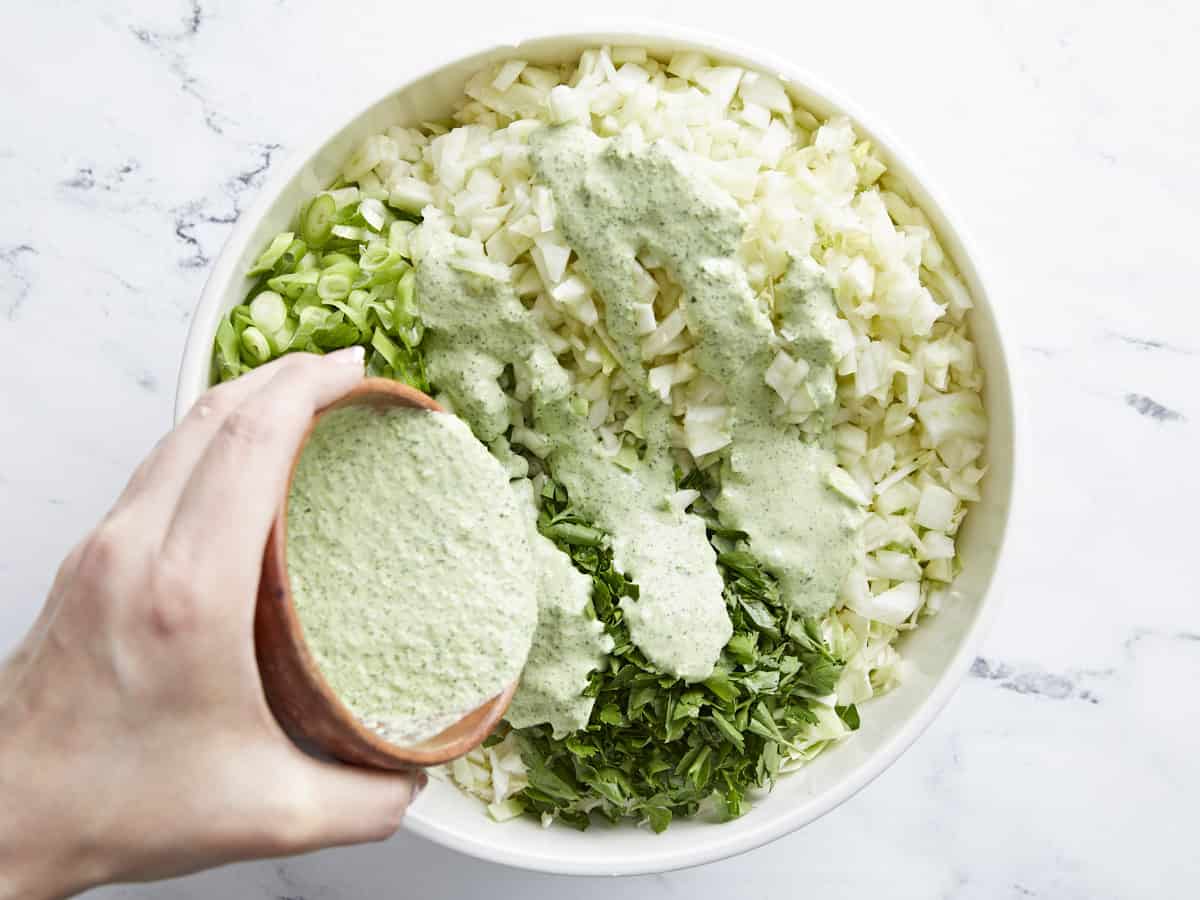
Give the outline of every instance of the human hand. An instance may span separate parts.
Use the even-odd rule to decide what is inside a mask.
[[[265,540],[286,490],[290,463],[314,412],[344,393],[362,377],[362,350],[356,348],[327,356],[292,355],[209,391],[143,462],[107,517],[63,562],[40,617],[13,656],[0,667],[0,900],[64,896],[103,882],[167,877],[234,860],[297,853],[321,847],[381,839],[393,833],[424,777],[368,771],[310,758],[294,746],[272,717],[260,685],[253,640],[255,598]]]

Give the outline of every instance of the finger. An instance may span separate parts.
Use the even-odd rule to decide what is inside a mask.
[[[279,373],[303,364],[314,355],[297,353],[288,355],[228,382],[212,387],[201,396],[178,425],[160,440],[137,469],[114,506],[113,515],[137,505],[140,519],[159,517],[162,528],[173,514],[188,478],[212,438],[229,414]]]
[[[312,357],[279,372],[226,417],[188,478],[165,538],[163,554],[182,561],[190,572],[227,571],[257,574],[268,531],[286,490],[291,463],[315,412],[343,395],[362,379],[362,349],[350,348],[359,352],[344,351],[324,357]]]
[[[305,852],[318,848],[383,840],[395,833],[412,802],[429,779],[423,771],[407,773],[376,771],[310,759],[305,762],[311,773],[309,797],[313,804],[313,815],[305,817],[308,825],[292,836],[294,846],[290,852]]]

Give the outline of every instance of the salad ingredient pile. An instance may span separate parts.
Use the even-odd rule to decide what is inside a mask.
[[[256,284],[219,330],[215,355],[218,377],[229,378],[280,353],[361,344],[370,348],[368,369],[428,390],[465,422],[503,468],[529,525],[540,602],[531,652],[505,726],[449,772],[499,820],[525,814],[582,828],[598,816],[664,828],[677,816],[741,814],[749,791],[765,787],[859,727],[859,703],[896,685],[903,671],[895,640],[944,604],[959,566],[955,538],[984,474],[982,379],[964,321],[972,300],[913,197],[844,118],[822,122],[795,105],[779,80],[684,51],[664,60],[629,47],[587,49],[576,62],[556,67],[509,60],[472,78],[452,121],[389,129],[365,140],[336,183],[306,204],[295,231],[278,236],[252,271]]]

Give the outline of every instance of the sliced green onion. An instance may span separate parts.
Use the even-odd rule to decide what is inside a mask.
[[[282,275],[271,278],[267,282],[270,289],[292,300],[298,299],[304,292],[306,288],[317,284],[320,276],[319,272],[312,270],[311,271],[299,272]]]
[[[293,243],[294,236],[293,232],[285,232],[276,236],[266,250],[262,253],[248,273],[249,276],[259,275],[272,270],[280,259]]]
[[[220,382],[230,380],[258,365],[292,351],[325,352],[355,344],[370,345],[368,368],[372,373],[407,382],[423,390],[429,389],[422,351],[423,326],[415,310],[415,273],[408,258],[408,237],[415,226],[410,222],[396,223],[395,214],[381,202],[381,198],[341,181],[303,206],[296,231],[277,234],[256,261],[251,273],[260,277],[244,303],[233,308],[219,326],[214,345],[214,373]],[[374,185],[382,196],[382,182]]]
[[[349,294],[352,288],[352,278],[342,271],[336,271],[326,270],[321,276],[317,286],[317,293],[322,301],[327,302],[345,299]]]
[[[415,271],[410,268],[396,285],[396,291],[392,306],[394,330],[407,347],[414,348],[421,342],[424,334],[424,326],[418,314],[415,298]]]
[[[293,314],[298,316],[303,309],[310,307],[322,307],[322,301],[318,295],[316,283],[305,288],[303,292],[292,304],[291,310]]]
[[[313,350],[312,339],[317,329],[326,324],[332,311],[322,305],[312,305],[298,310],[298,321],[288,349],[297,350]]]
[[[346,254],[338,252],[331,252],[323,255],[320,262],[321,268],[325,269],[337,266],[345,266],[346,264],[357,265],[354,259]]]
[[[220,381],[228,380],[241,374],[243,367],[238,349],[238,337],[237,332],[230,319],[226,318],[221,323],[217,330],[216,339],[218,376]]]
[[[359,265],[365,272],[373,272],[393,264],[402,258],[399,253],[391,249],[382,241],[377,240],[369,243],[360,256]]]
[[[329,351],[349,346],[358,341],[360,334],[356,326],[346,321],[344,313],[339,310],[325,310],[326,314],[324,318],[311,334],[311,342],[314,348],[321,351]]]
[[[380,330],[376,330],[372,337],[372,347],[378,351],[386,360],[393,369],[397,369],[401,365],[400,358],[400,348],[393,342]]]
[[[239,337],[242,330],[246,327],[254,323],[250,315],[248,306],[243,304],[236,307],[232,310],[230,315],[231,321],[237,330]]]
[[[267,335],[272,349],[273,357],[281,354],[291,346],[297,326],[295,318],[288,317],[279,329]]]
[[[311,247],[322,247],[331,237],[337,205],[333,197],[326,193],[313,198],[304,211],[301,223],[301,234],[304,241]]]
[[[365,368],[365,374],[370,377],[390,377],[391,373],[391,368],[382,354],[376,351],[370,355]]]
[[[368,321],[368,304],[371,296],[364,290],[352,290],[348,297],[345,301],[335,300],[329,300],[329,304],[342,311],[363,336],[370,334],[370,327]]]
[[[247,355],[252,361],[256,365],[266,362],[270,358],[271,350],[269,342],[261,331],[253,326],[249,326],[241,333],[241,344]]]
[[[294,271],[298,264],[307,254],[308,250],[307,246],[303,240],[296,238],[291,243],[279,260],[275,263],[274,271],[279,274]]]
[[[360,265],[363,271],[370,274],[367,284],[373,286],[398,281],[410,268],[407,262],[399,252],[391,249],[382,241],[372,241],[362,253],[360,259]]]
[[[384,330],[389,332],[394,329],[394,318],[390,298],[375,294],[375,288],[366,304],[365,308],[369,321],[372,312],[380,325]]]
[[[287,316],[287,309],[284,300],[278,293],[268,290],[261,293],[254,297],[250,304],[250,315],[256,327],[264,333],[268,335],[280,330],[286,322]]]
[[[415,299],[415,291],[416,275],[415,270],[409,268],[400,279],[396,287],[395,302],[395,308],[411,319],[417,316],[417,307]]]

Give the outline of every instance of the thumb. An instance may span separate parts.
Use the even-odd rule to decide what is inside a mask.
[[[398,772],[372,770],[308,758],[310,790],[308,794],[316,808],[316,815],[310,819],[310,828],[298,836],[300,842],[293,852],[302,852],[327,847],[383,840],[395,833],[411,803],[428,782],[428,776],[424,771]]]

